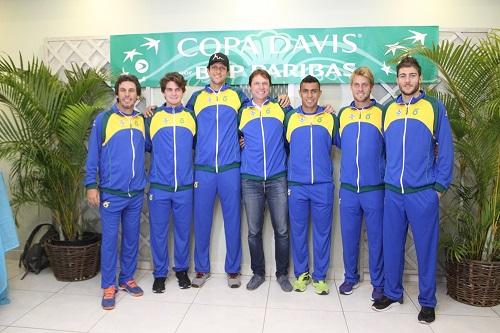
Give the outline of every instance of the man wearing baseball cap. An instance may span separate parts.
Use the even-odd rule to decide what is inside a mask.
[[[210,278],[210,255],[209,251],[215,198],[217,193],[220,199],[224,222],[226,249],[225,270],[228,276],[228,285],[232,288],[238,288],[241,284],[239,276],[241,256],[240,219],[240,151],[237,125],[238,109],[249,100],[242,91],[231,87],[225,83],[230,69],[228,57],[222,53],[214,53],[209,59],[207,69],[210,81],[204,88],[193,93],[186,106],[195,113],[198,127],[195,152],[194,215],[195,249],[195,265],[196,275],[192,282],[192,287],[200,287]]]

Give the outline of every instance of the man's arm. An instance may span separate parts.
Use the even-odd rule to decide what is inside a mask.
[[[438,121],[436,131],[436,137],[439,147],[436,162],[436,169],[437,173],[435,185],[434,186],[435,190],[441,193],[448,189],[452,180],[452,176],[454,163],[454,153],[453,140],[450,123],[446,113],[445,106],[438,100]]]
[[[94,121],[89,139],[88,146],[88,151],[86,165],[86,173],[84,183],[87,190],[86,193],[87,199],[90,206],[97,207],[99,204],[99,192],[97,182],[98,167],[100,158],[102,137],[101,130],[101,123],[102,117],[100,114]]]

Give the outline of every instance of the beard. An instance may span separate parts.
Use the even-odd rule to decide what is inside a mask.
[[[402,93],[403,94],[409,96],[413,96],[418,90],[419,92],[419,85],[414,85],[416,86],[410,86],[402,87],[405,89],[400,89]]]

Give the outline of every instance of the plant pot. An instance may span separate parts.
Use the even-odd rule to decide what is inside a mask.
[[[489,262],[465,259],[461,262],[446,261],[447,292],[450,297],[462,303],[476,306],[491,307],[500,304],[500,262]]]
[[[101,234],[88,232],[85,232],[82,240],[70,241],[65,241],[53,240],[47,243],[46,250],[52,269],[57,280],[62,281],[80,281],[90,279],[98,274],[100,266],[100,256]]]

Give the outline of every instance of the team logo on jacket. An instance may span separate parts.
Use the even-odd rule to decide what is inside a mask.
[[[369,120],[371,117],[371,113],[369,113],[365,115],[365,119]]]
[[[269,108],[266,109],[266,114],[270,114],[271,113],[271,109]]]
[[[108,201],[104,201],[103,203],[103,207],[106,208],[108,208],[110,204],[110,202]]]
[[[180,118],[180,123],[183,124],[184,124],[185,120],[184,122],[184,118]]]
[[[413,115],[417,115],[419,112],[419,108],[415,108],[413,111]]]
[[[122,120],[120,120],[120,126],[123,127],[125,126],[125,122]]]
[[[323,119],[322,117],[318,117],[317,120],[318,123],[321,123]]]
[[[300,122],[304,122],[305,120],[305,119],[302,115],[299,119]]]
[[[402,110],[400,109],[398,109],[398,111],[396,113],[397,116],[400,116],[402,114]]]
[[[226,96],[224,96],[222,100],[225,102],[227,101],[228,97]]]

